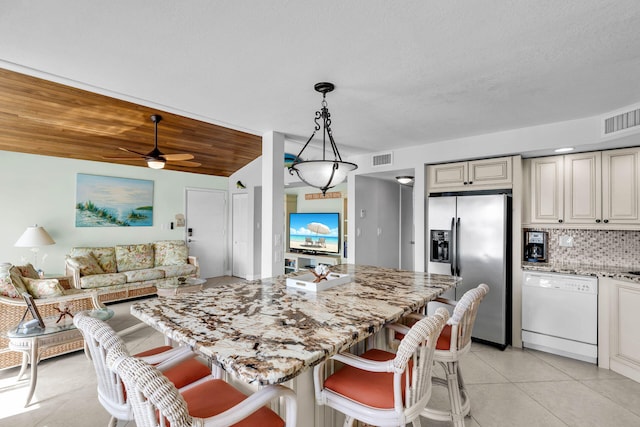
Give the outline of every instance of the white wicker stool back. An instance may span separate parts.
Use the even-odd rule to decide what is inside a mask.
[[[113,347],[107,355],[107,363],[122,379],[125,385],[133,411],[137,427],[164,427],[167,420],[172,427],[189,427],[194,426],[225,427],[238,423],[273,400],[282,397],[285,402],[286,422],[286,427],[295,427],[296,423],[297,410],[295,394],[291,389],[278,385],[273,385],[263,388],[235,406],[217,415],[204,419],[191,416],[184,398],[170,381],[156,368],[139,359],[130,356],[120,347]],[[215,399],[216,395],[209,398]]]
[[[85,342],[85,349],[92,360],[97,377],[97,388],[99,401],[112,417],[108,426],[115,426],[118,420],[133,420],[133,414],[124,394],[124,389],[119,377],[109,369],[106,363],[107,351],[115,346],[124,346],[124,342],[109,325],[100,320],[79,313],[74,316],[74,323],[84,336]]]

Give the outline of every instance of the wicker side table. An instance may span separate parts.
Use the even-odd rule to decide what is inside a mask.
[[[5,333],[6,336],[9,340],[9,349],[15,351],[23,353],[22,364],[17,379],[18,382],[26,372],[27,366],[30,362],[30,374],[29,389],[25,406],[28,406],[33,396],[37,382],[37,368],[42,352],[50,347],[76,341],[80,333],[75,326],[71,319],[64,318],[60,323],[56,323],[57,317],[49,317],[44,319],[45,325],[44,329],[39,328],[31,330],[25,332],[21,329],[15,327]],[[105,309],[87,311],[93,317],[103,320],[107,320],[114,316],[113,310]]]

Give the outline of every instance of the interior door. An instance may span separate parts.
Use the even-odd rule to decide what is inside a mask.
[[[226,255],[226,192],[218,190],[194,189],[186,189],[186,220],[187,242],[190,254],[198,257],[201,277],[206,278],[216,277],[224,275]]]
[[[250,228],[248,209],[248,193],[237,193],[232,195],[232,275],[236,277],[247,278],[248,264],[253,259],[249,251],[249,226]]]

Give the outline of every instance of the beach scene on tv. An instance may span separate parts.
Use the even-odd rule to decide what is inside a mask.
[[[339,253],[339,213],[290,213],[290,223],[289,244],[290,248],[305,251],[335,253]]]

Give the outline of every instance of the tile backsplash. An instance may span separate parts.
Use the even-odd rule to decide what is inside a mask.
[[[548,231],[548,263],[553,264],[575,264],[597,266],[607,266],[640,269],[640,231],[630,230],[599,230],[530,228],[526,230],[543,231]],[[558,240],[564,235],[573,237],[573,247],[561,247]]]

